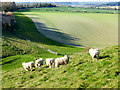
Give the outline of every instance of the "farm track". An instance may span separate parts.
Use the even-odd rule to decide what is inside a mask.
[[[55,52],[51,50],[46,48],[41,45],[36,44],[32,42],[33,44],[49,52],[53,54],[59,55],[58,52]]]

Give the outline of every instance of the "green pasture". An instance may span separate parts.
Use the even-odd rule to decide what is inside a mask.
[[[118,76],[119,78],[118,69],[118,47],[116,46],[112,47],[108,47],[101,50],[100,51],[100,58],[97,62],[95,59],[94,63],[88,52],[89,51],[85,51],[79,52],[73,55],[70,55],[70,61],[66,66],[62,65],[57,69],[53,68],[49,69],[46,65],[41,66],[41,68],[34,71],[30,71],[26,72],[23,67],[16,68],[12,69],[4,70],[2,73],[2,87],[5,88],[118,88]],[[29,57],[26,55],[20,57],[24,57],[25,61],[24,59],[25,62],[27,58],[29,62]],[[15,59],[18,56],[14,57],[10,57]],[[21,65],[21,63],[17,64],[20,65]],[[8,59],[9,61],[9,58],[5,58]],[[20,60],[19,58],[18,60]]]
[[[36,25],[38,27],[40,32],[47,37],[59,42],[71,45],[78,46],[95,47],[104,47],[108,46],[117,45],[118,41],[118,18],[117,14],[106,14],[88,13],[84,13],[66,12],[52,12],[46,11],[48,12],[43,11],[31,10],[27,12],[24,12],[22,13],[32,18]]]
[[[34,61],[34,58],[38,59],[42,57],[43,58],[54,58],[58,57],[63,56],[66,54],[71,55],[80,51],[84,49],[83,48],[75,47],[62,44],[52,40],[46,37],[40,33],[39,33],[31,19],[30,19],[24,15],[20,13],[14,13],[17,23],[17,29],[14,31],[3,30],[2,35],[2,60],[1,65],[2,63],[3,70],[19,68],[20,67],[22,67],[22,62]],[[40,46],[45,47],[43,48],[49,49],[58,53],[60,55],[55,55],[41,48]],[[11,66],[10,67],[10,68],[7,67]],[[16,64],[17,63],[19,64]]]
[[[118,79],[119,75],[118,66],[118,46],[111,46],[113,45],[117,45],[116,41],[117,25],[117,14],[88,14],[68,12],[51,12],[37,11],[33,10],[28,12],[13,12],[17,23],[16,25],[17,29],[13,31],[5,30],[2,31],[2,58],[0,61],[0,67],[2,71],[2,88],[118,88]],[[66,66],[62,65],[57,69],[53,68],[49,69],[45,64],[45,58],[55,58],[64,56],[66,54],[70,55],[70,61]],[[38,68],[34,71],[30,71],[26,72],[22,66],[22,62],[34,61],[34,58],[38,59],[39,58],[44,58],[44,64],[38,70]],[[100,57],[97,61],[93,61],[91,57],[88,52],[89,47],[103,47],[100,50]],[[40,47],[41,46],[59,53],[58,55],[53,54]],[[33,21],[29,18],[30,16],[33,20]],[[76,46],[82,46],[80,47],[74,47]],[[66,46],[65,44],[70,44]],[[74,46],[69,46],[69,45],[73,45]],[[36,29],[35,25],[37,26]]]
[[[92,8],[88,8],[74,7],[69,7],[61,6],[57,6],[59,7],[55,7],[47,8],[49,7],[39,8],[33,8],[29,10],[33,10],[44,11],[53,11],[66,12],[77,12],[80,13],[78,12],[85,13],[103,13],[114,14],[118,13],[118,10],[113,9],[113,10],[99,9]]]

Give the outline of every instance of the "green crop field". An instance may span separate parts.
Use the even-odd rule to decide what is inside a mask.
[[[76,12],[80,13],[78,12],[85,13],[103,13],[114,14],[118,13],[118,10],[113,10],[115,9],[111,10],[101,9],[97,9],[93,8],[95,9],[91,8],[87,8],[75,7],[67,7],[61,6],[63,7],[56,7],[46,8],[48,7],[40,8],[33,8],[30,10],[44,11],[53,11],[66,12]]]
[[[117,14],[102,14],[84,13],[60,12],[49,12],[37,11],[33,10],[28,12],[22,12],[32,18],[33,20],[36,24],[39,29],[40,32],[44,35],[50,38],[59,42],[66,43],[72,45],[79,45],[93,47],[103,47],[108,46],[117,45],[118,41],[118,22],[118,18]]]
[[[16,30],[13,31],[5,30],[2,31],[2,59],[0,62],[0,68],[2,67],[0,74],[2,71],[2,79],[0,88],[118,88],[118,79],[119,75],[118,64],[118,57],[117,34],[117,14],[97,14],[89,13],[57,12],[43,11],[33,10],[27,11],[23,10],[26,12],[13,12],[16,20]],[[45,64],[45,58],[55,58],[64,56],[66,54],[70,55],[70,61],[66,66],[62,65],[57,69],[53,68],[49,69]],[[34,71],[30,71],[26,72],[22,66],[22,62],[34,61],[34,58],[38,59],[39,58],[44,58],[44,64],[38,70],[38,68]],[[94,63],[88,52],[89,47],[100,47],[100,57],[97,62],[95,59]],[[49,52],[45,49],[49,49],[58,53],[60,55],[56,55]],[[33,21],[29,18],[30,16],[33,20]],[[82,46],[80,47],[74,47],[76,46]]]

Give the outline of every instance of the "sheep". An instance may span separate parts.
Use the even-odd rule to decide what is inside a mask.
[[[11,12],[7,12],[7,15],[13,15],[13,13]]]
[[[55,59],[55,69],[59,67],[59,65],[64,65],[68,64],[70,56],[66,55],[64,57],[58,58]]]
[[[29,67],[30,68],[32,72],[33,69],[31,68],[35,67],[34,64],[34,62],[32,61],[27,63],[23,62],[22,64],[25,70],[28,71]]]
[[[46,65],[50,67],[49,68],[53,67],[54,63],[54,59],[52,58],[46,58]]]
[[[41,65],[43,65],[43,58],[39,58],[39,59],[35,61],[35,66],[39,68],[40,68]]]
[[[99,49],[95,49],[91,48],[90,50],[89,48],[89,52],[92,57],[92,58],[94,62],[94,58],[97,58],[98,60],[99,56]]]

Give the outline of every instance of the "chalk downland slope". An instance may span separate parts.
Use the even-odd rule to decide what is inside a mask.
[[[2,35],[2,58],[3,58],[1,63],[0,64],[2,64],[3,70],[6,70],[21,67],[21,63],[24,62],[31,61],[29,60],[34,60],[35,57],[37,59],[41,57],[46,58],[53,58],[62,56],[66,54],[68,54],[70,55],[80,51],[84,49],[82,48],[81,48],[65,45],[54,41],[46,37],[40,33],[39,32],[36,28],[34,24],[31,19],[20,13],[16,13],[14,14],[17,22],[17,29],[14,31],[7,30],[3,30]],[[58,56],[49,52],[41,47],[46,47],[44,48],[49,49],[53,51],[58,52],[59,55]]]
[[[108,47],[101,50],[100,51],[100,59],[97,61],[93,62],[93,61],[87,50],[71,55],[70,61],[66,66],[62,65],[57,69],[59,70],[55,70],[55,68],[50,69],[44,65],[39,69],[37,69],[34,71],[30,71],[26,72],[23,68],[24,67],[13,69],[14,70],[3,71],[3,76],[2,87],[5,88],[16,88],[21,87],[26,88],[30,87],[39,88],[118,88],[118,48],[119,47],[116,46],[112,47]]]
[[[53,40],[70,45],[77,46],[95,47],[102,47],[117,45],[118,41],[118,18],[117,14],[113,14],[89,13],[85,13],[67,12],[55,12],[34,10],[31,10],[27,12],[21,12],[32,18],[35,24],[40,32],[47,37],[52,39]]]
[[[105,49],[100,50],[100,59],[96,62],[94,62],[88,52],[88,49],[86,49],[70,46],[64,45],[54,41],[46,37],[37,31],[31,19],[20,13],[15,13],[15,17],[17,22],[18,27],[16,31],[14,32],[9,31],[5,30],[3,32],[3,44],[2,42],[3,56],[2,63],[0,63],[0,68],[2,65],[2,87],[5,88],[20,88],[18,87],[26,88],[30,87],[39,88],[71,88],[84,88],[88,87],[93,88],[103,88],[101,87],[110,88],[117,88],[118,86],[118,57],[118,47],[116,46],[104,48]],[[22,62],[25,62],[34,61],[34,58],[38,58],[43,57],[43,59],[50,58],[55,58],[64,56],[66,54],[70,55],[70,61],[67,66],[62,65],[57,69],[59,70],[55,70],[55,68],[50,69],[44,65],[39,69],[37,69],[34,71],[30,71],[26,72],[22,66]],[[50,49],[59,53],[60,55],[51,54],[51,53],[39,47],[38,45],[44,46],[45,48]]]

